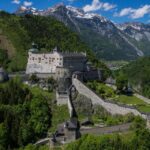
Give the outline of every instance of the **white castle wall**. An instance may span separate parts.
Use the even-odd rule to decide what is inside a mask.
[[[120,106],[116,104],[109,102],[107,102],[102,99],[91,90],[85,86],[82,82],[75,78],[72,79],[73,84],[76,88],[79,93],[91,99],[93,105],[96,104],[100,105],[106,109],[106,110],[112,114],[119,114],[124,115],[130,113],[132,113],[137,116],[138,115],[145,119],[147,119],[147,115],[143,114],[142,114],[137,110],[133,108],[126,107]]]
[[[26,72],[27,74],[38,73],[56,73],[56,67],[63,67],[63,58],[60,54],[56,52],[50,53],[45,54],[45,53],[42,54],[29,52],[28,62],[27,65]]]

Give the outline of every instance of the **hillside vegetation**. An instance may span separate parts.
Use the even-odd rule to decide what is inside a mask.
[[[0,150],[14,149],[25,146],[26,145],[30,143],[34,143],[40,139],[46,137],[49,131],[53,131],[54,132],[57,127],[58,124],[63,122],[69,119],[69,113],[67,107],[68,106],[57,106],[54,101],[54,93],[50,93],[42,90],[37,87],[27,87],[29,86],[23,84],[19,78],[15,78],[15,79],[9,81],[9,82],[2,84],[0,84]]]
[[[126,75],[129,81],[133,86],[135,90],[136,89],[139,92],[145,96],[149,97],[150,99],[150,57],[144,57],[142,58],[141,58],[137,60],[132,62],[123,68],[121,71],[122,72]]]
[[[26,65],[28,53],[27,53],[29,48],[30,48],[33,41],[38,44],[40,51],[50,51],[56,46],[57,46],[63,51],[86,51],[88,55],[92,62],[96,65],[100,64],[102,67],[106,68],[104,64],[97,62],[99,61],[95,59],[95,57],[89,48],[82,42],[80,40],[76,33],[72,32],[62,23],[50,17],[34,16],[30,15],[26,15],[23,17],[9,14],[5,12],[0,12],[0,49],[7,51],[9,58],[8,57],[7,69],[10,71],[17,71],[24,70]]]

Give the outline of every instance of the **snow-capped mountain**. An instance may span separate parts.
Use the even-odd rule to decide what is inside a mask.
[[[20,15],[30,14],[33,15],[40,15],[40,13],[44,10],[37,10],[37,9],[33,7],[28,7],[23,6],[19,7],[19,8],[15,13],[15,14]]]
[[[130,36],[130,37],[134,38],[138,41],[139,41],[144,38],[148,38],[146,39],[150,41],[150,25],[136,22],[133,23],[129,23],[119,24],[117,25],[118,29],[122,30],[124,32]]]
[[[47,16],[51,16],[62,22],[72,30],[78,33],[83,41],[87,43],[95,52],[97,56],[108,60],[121,59],[126,59],[130,60],[134,59],[139,56],[143,56],[144,54],[149,55],[150,55],[150,25],[146,25],[141,23],[133,23],[115,24],[109,20],[102,16],[97,14],[91,13],[87,13],[85,12],[81,9],[70,6],[66,6],[62,4],[59,4],[55,6],[42,11],[36,10],[32,8],[28,8],[27,10],[23,11],[17,11],[17,14],[27,14],[25,13],[36,15]],[[146,45],[144,45],[145,40],[146,41]]]

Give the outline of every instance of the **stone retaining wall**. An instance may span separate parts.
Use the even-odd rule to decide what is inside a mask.
[[[145,114],[140,113],[137,109],[130,107],[126,106],[126,107],[118,105],[119,104],[115,104],[107,101],[107,102],[101,98],[99,96],[86,86],[80,81],[76,78],[73,78],[72,80],[73,84],[76,88],[79,93],[91,99],[93,105],[97,104],[102,106],[103,107],[109,112],[114,115],[114,114],[118,114],[125,115],[125,114],[132,113],[137,116],[138,115],[145,119],[147,119],[147,115]]]

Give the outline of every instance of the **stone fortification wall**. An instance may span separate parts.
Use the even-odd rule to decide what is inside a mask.
[[[67,94],[60,93],[56,91],[56,95],[57,105],[64,105],[68,104],[69,95]]]
[[[63,58],[60,54],[56,52],[50,53],[35,53],[29,52],[28,62],[27,65],[26,72],[27,74],[38,73],[56,73],[56,67],[63,67]]]
[[[79,93],[91,99],[93,105],[97,104],[102,106],[103,107],[109,112],[112,114],[119,114],[124,115],[130,113],[132,113],[137,116],[138,115],[145,119],[147,119],[147,115],[141,113],[137,110],[134,108],[126,106],[127,107],[123,106],[120,106],[120,105],[109,102],[107,102],[101,98],[95,93],[87,87],[80,81],[76,78],[73,78],[72,80],[73,84],[76,88]]]

